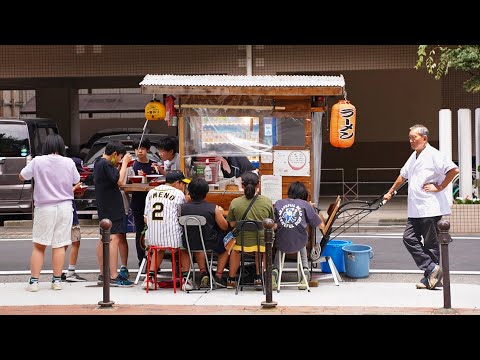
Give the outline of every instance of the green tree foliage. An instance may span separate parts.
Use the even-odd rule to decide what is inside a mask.
[[[480,92],[480,45],[459,45],[455,47],[449,46],[441,46],[419,45],[417,53],[418,57],[415,69],[420,69],[424,63],[428,73],[434,75],[437,80],[448,73],[449,68],[453,67],[454,69],[466,72],[470,75],[470,78],[464,82],[464,87],[467,92],[475,93]]]

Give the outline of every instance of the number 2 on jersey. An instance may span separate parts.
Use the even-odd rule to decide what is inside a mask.
[[[164,205],[162,202],[158,202],[153,204],[152,219],[153,221],[158,220],[162,221],[163,219],[162,213],[164,209]]]

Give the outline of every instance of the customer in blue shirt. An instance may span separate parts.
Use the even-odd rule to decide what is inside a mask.
[[[277,287],[280,263],[280,257],[279,252],[292,253],[300,252],[303,270],[307,279],[309,275],[308,270],[308,260],[306,248],[308,237],[307,226],[318,227],[322,228],[324,224],[309,202],[307,201],[308,197],[308,191],[304,183],[296,181],[290,184],[287,194],[289,198],[276,201],[274,208],[276,227],[275,246],[277,250],[274,262],[274,268],[272,272],[272,286],[275,290]],[[302,290],[307,288],[304,282],[298,288]]]

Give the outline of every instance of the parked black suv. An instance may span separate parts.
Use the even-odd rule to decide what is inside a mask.
[[[20,172],[32,158],[38,155],[42,155],[42,147],[46,137],[50,134],[55,133],[59,133],[56,122],[51,119],[41,118],[0,118],[0,215],[19,214],[31,214],[33,211],[33,188],[30,181],[20,182],[19,175]]]

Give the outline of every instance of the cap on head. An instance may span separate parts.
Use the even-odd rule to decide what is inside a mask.
[[[185,183],[185,184],[189,184],[191,180],[186,178],[185,177],[182,171],[178,170],[173,170],[168,172],[167,173],[165,179],[166,183],[173,183],[177,181],[181,181]]]

